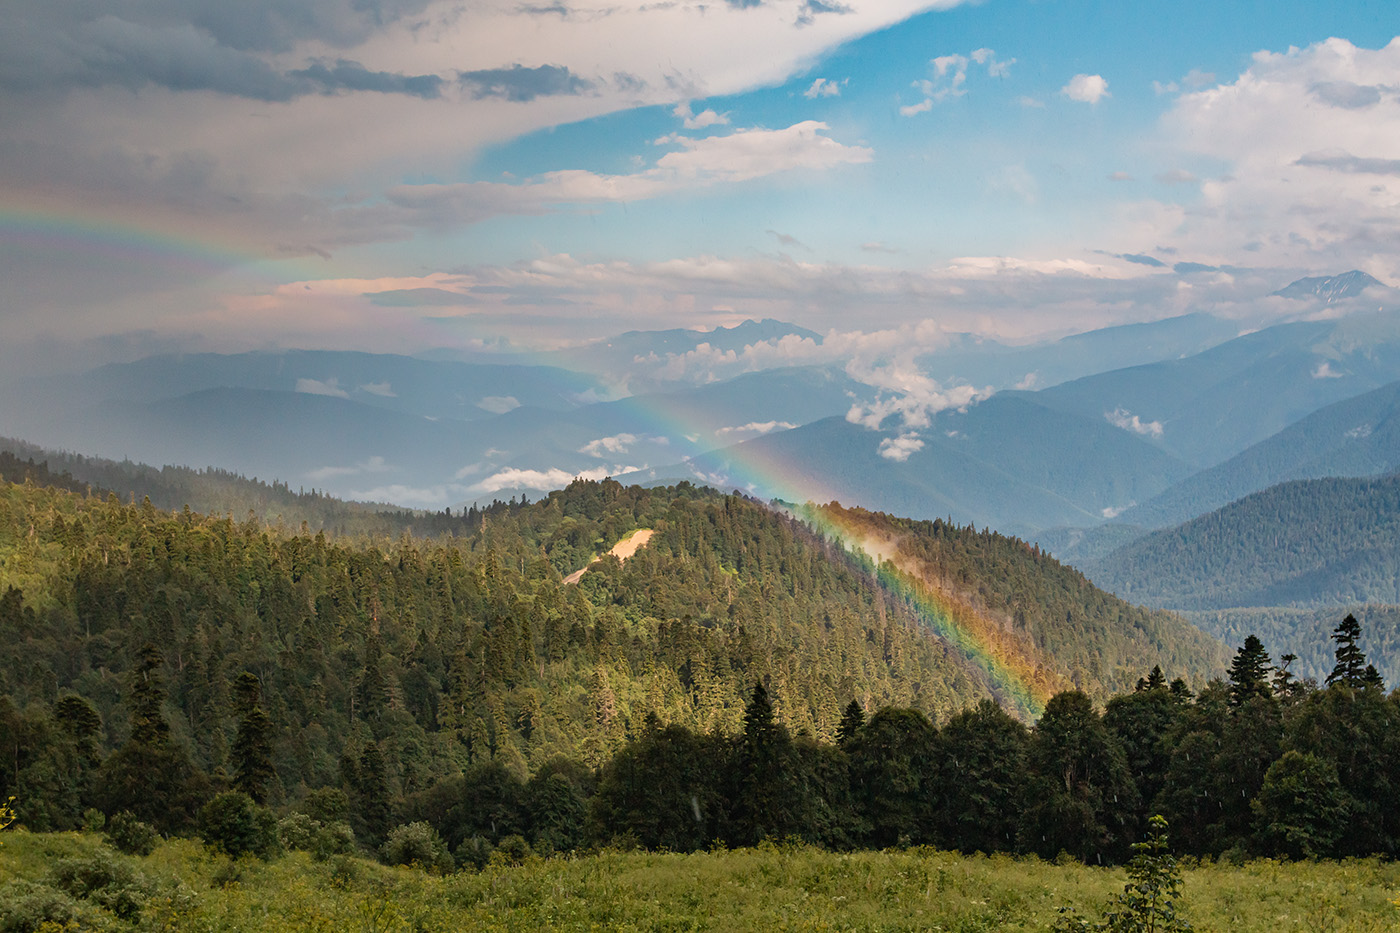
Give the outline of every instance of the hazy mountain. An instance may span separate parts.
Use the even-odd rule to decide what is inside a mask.
[[[1400,604],[1400,475],[1380,478],[1306,480],[1272,486],[1181,525],[1152,533],[1082,567],[1097,584],[1130,601],[1167,608],[1201,610],[1244,607],[1343,605],[1358,603]]]
[[[1209,468],[1327,405],[1368,391],[1400,378],[1400,313],[1374,313],[1335,320],[1283,324],[1237,338],[1193,356],[1098,374],[1038,392],[1040,404],[1115,423],[1190,463]]]
[[[905,459],[890,459],[901,452],[887,441],[889,436],[835,417],[694,458],[689,464],[652,471],[657,479],[686,471],[724,488],[751,489],[760,495],[790,495],[792,490],[818,490],[813,495],[920,518],[951,517],[956,521],[990,526],[1009,533],[1024,533],[1034,529],[1091,522],[1167,486],[1190,472],[1189,467],[1135,436],[1104,422],[1042,407],[1031,393],[1003,393],[960,412],[948,411],[936,415],[932,428],[919,432]]]
[[[1400,381],[1373,391],[1327,406],[1217,466],[1191,476],[1120,516],[1124,522],[1157,528],[1180,523],[1272,485],[1289,480],[1337,476],[1372,476],[1400,468]]]
[[[1331,276],[1307,277],[1297,280],[1272,294],[1276,296],[1298,299],[1311,299],[1320,298],[1329,304],[1337,301],[1358,297],[1369,288],[1389,290],[1387,286],[1368,274],[1357,269],[1345,273]]]

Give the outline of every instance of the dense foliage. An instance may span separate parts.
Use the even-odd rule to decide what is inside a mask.
[[[580,481],[542,502],[484,516],[470,538],[357,543],[244,522],[18,484],[0,488],[0,797],[14,792],[21,818],[31,829],[72,829],[101,814],[171,833],[197,831],[224,850],[268,852],[274,832],[269,807],[304,818],[281,835],[333,852],[341,829],[393,860],[428,851],[435,863],[476,864],[619,839],[676,851],[794,837],[834,848],[915,844],[1121,861],[1150,812],[1164,811],[1189,852],[1244,850],[1361,854],[1393,851],[1399,830],[1386,775],[1398,773],[1396,704],[1372,681],[1343,678],[1323,691],[1272,678],[1262,646],[1231,668],[1240,684],[1209,687],[1193,701],[1185,681],[1153,675],[1100,712],[1082,691],[1060,691],[1031,730],[991,702],[997,687],[929,630],[911,600],[873,582],[870,563],[772,508],[685,485],[656,490]],[[902,553],[920,555],[921,573],[957,595],[961,606],[1008,614],[1057,665],[1085,657],[1135,657],[1170,631],[1147,613],[1122,606],[1026,545],[943,523],[910,523]],[[650,543],[625,563],[605,556],[574,586],[562,577],[635,528],[654,529]],[[1305,825],[1280,824],[1277,799],[1296,784],[1321,797]],[[1127,674],[1085,662],[1102,697]],[[899,523],[863,513],[866,527]],[[1076,589],[1087,598],[1058,616]]]

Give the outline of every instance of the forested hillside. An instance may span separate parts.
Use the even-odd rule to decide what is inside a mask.
[[[405,798],[478,761],[494,761],[523,777],[559,755],[597,765],[612,756],[648,715],[699,730],[736,731],[754,682],[770,688],[783,727],[830,739],[848,702],[916,708],[936,719],[1003,691],[993,677],[929,628],[930,620],[904,593],[879,585],[868,562],[764,506],[685,485],[657,490],[578,481],[542,502],[477,516],[477,530],[461,538],[359,541],[117,501],[31,485],[6,485],[0,498],[0,689],[7,754],[0,769],[6,787],[47,780],[52,825],[71,825],[86,780],[44,757],[64,727],[54,713],[64,703],[90,707],[83,747],[94,763],[140,734],[138,684],[162,684],[157,706],[193,774],[235,773],[234,750],[249,702],[237,686],[245,673],[254,679],[270,720],[271,800],[289,799],[345,781],[368,753],[388,795]],[[933,522],[908,529],[936,540],[950,579],[1014,623],[1018,611],[1043,668],[1066,678],[1082,661],[1084,687],[1100,697],[1133,681],[1115,625],[1137,613],[1017,542]],[[1160,659],[1197,682],[1218,669],[1220,655],[1209,645],[1157,644],[1129,625],[1132,658]],[[652,541],[625,564],[604,558],[574,587],[561,579],[636,527],[654,529]],[[107,802],[140,803],[145,778],[112,765],[101,781]],[[1083,602],[1034,604],[1039,574],[1067,574]]]
[[[1278,484],[1172,529],[1160,531],[1127,544],[1100,561],[1084,563],[1087,574],[1100,585],[1131,601],[1177,609],[1202,610],[1274,606],[1315,607],[1365,603],[1400,604],[1400,474],[1379,478],[1309,480]]]

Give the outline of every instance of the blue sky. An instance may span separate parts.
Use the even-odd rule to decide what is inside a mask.
[[[1389,3],[1095,3],[1066,0],[678,3],[395,0],[374,5],[349,0],[67,4],[20,0],[0,45],[0,202],[7,294],[0,299],[0,365],[80,364],[167,349],[315,346],[406,351],[471,346],[498,336],[540,348],[633,328],[702,327],[773,315],[825,332],[922,327],[919,333],[972,331],[1011,340],[1199,310],[1244,316],[1276,313],[1265,296],[1294,277],[1357,268],[1399,285],[1400,13]],[[128,246],[119,276],[92,256]],[[196,269],[170,258],[186,249],[213,258]]]

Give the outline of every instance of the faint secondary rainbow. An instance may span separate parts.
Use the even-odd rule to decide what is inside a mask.
[[[712,469],[691,463],[696,479],[716,487],[723,487],[798,504],[792,513],[824,537],[839,541],[846,547],[871,559],[877,584],[896,601],[909,607],[923,624],[975,670],[980,671],[991,693],[1003,706],[1032,717],[1039,717],[1053,689],[1048,679],[1022,652],[997,643],[959,622],[962,607],[918,579],[898,569],[892,560],[896,554],[884,552],[871,541],[870,529],[860,527],[843,508],[819,505],[836,501],[840,497],[794,458],[782,455],[780,437],[773,437],[763,444],[742,443],[722,451]],[[685,427],[657,409],[637,399],[634,410],[648,418],[658,431],[684,432]]]

